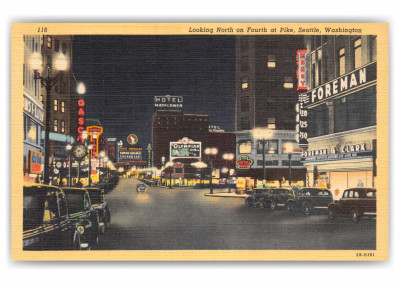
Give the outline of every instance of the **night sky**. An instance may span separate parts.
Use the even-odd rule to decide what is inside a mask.
[[[155,111],[154,102],[154,96],[183,96],[183,111],[187,114],[208,114],[210,118],[210,124],[219,126],[226,131],[234,131],[235,103],[235,39],[231,36],[75,36],[73,43],[73,71],[77,80],[86,83],[86,118],[99,119],[104,129],[104,136],[109,137],[118,137],[127,146],[126,136],[133,133],[137,135],[139,139],[137,146],[146,147],[151,141],[151,118]]]

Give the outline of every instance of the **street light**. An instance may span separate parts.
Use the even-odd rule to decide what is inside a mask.
[[[217,155],[218,151],[218,149],[214,147],[210,148],[206,148],[204,152],[209,158],[210,160],[210,194],[213,194],[212,174],[213,170],[213,158]]]
[[[88,186],[92,185],[91,184],[91,160],[93,145],[91,144],[88,145],[89,155],[89,166],[88,181]]]
[[[284,150],[288,153],[289,165],[289,187],[291,184],[291,160],[293,149],[293,144],[289,142],[287,143],[285,143],[283,150]]]
[[[231,183],[229,182],[230,174],[230,166],[233,160],[235,155],[232,153],[224,153],[223,155],[223,159],[227,161],[228,163],[228,178],[227,180],[229,184],[228,185],[228,192],[231,193]]]
[[[71,186],[71,155],[72,145],[70,144],[69,143],[66,147],[67,152],[69,157],[69,162],[68,177],[68,186]]]
[[[45,160],[44,183],[47,184],[50,182],[50,141],[49,137],[50,129],[50,115],[51,109],[50,105],[51,101],[50,96],[51,91],[51,87],[58,82],[58,78],[60,74],[68,69],[69,62],[65,56],[60,52],[54,61],[54,69],[58,72],[56,76],[50,78],[51,72],[51,66],[47,66],[45,76],[41,76],[39,72],[43,68],[42,56],[37,51],[30,56],[29,61],[29,66],[34,73],[35,87],[36,90],[36,81],[40,80],[41,84],[46,90],[45,115],[45,120]]]
[[[166,166],[164,167],[169,168],[170,172],[170,177],[169,188],[172,189],[172,170],[174,163],[171,161],[168,162],[164,165]]]
[[[251,131],[251,132],[254,139],[258,141],[262,144],[263,166],[263,187],[267,186],[266,185],[266,176],[265,157],[265,145],[267,141],[267,140],[271,138],[272,134],[270,130],[266,128],[256,128]]]
[[[197,169],[200,169],[200,183],[202,180],[202,169],[207,168],[207,164],[201,161],[199,161],[197,162],[191,163],[191,165]]]

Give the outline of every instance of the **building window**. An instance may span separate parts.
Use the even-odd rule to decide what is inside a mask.
[[[345,48],[341,48],[339,51],[339,76],[344,75],[346,71],[345,66]]]
[[[58,109],[58,101],[56,98],[54,101],[54,111],[56,111],[57,113]]]
[[[362,57],[361,38],[360,38],[356,40],[355,40],[353,44],[354,50],[354,68],[356,69],[360,67],[361,67],[362,63]]]
[[[246,140],[248,141],[240,141],[239,144],[239,154],[251,154],[252,143],[251,140]]]
[[[62,43],[62,52],[65,56],[66,54],[67,47],[66,43]]]
[[[243,97],[241,99],[241,110],[242,112],[246,112],[249,111],[249,97],[247,96]]]
[[[284,78],[284,88],[287,89],[292,89],[293,87],[293,81],[292,77],[286,76]]]
[[[241,84],[242,91],[243,90],[248,89],[248,77],[246,76],[247,77],[242,77]]]
[[[49,36],[47,36],[47,46],[48,48],[52,48],[52,38]]]
[[[277,160],[266,160],[265,162],[265,166],[277,166],[279,165],[279,161]],[[257,160],[257,166],[262,166],[263,164],[263,160]]]
[[[54,48],[55,52],[58,52],[59,50],[59,40],[55,40]]]
[[[182,173],[183,171],[183,169],[181,168],[176,168],[175,171],[175,173]]]
[[[266,140],[265,143],[265,154],[278,154],[278,140]],[[257,140],[257,154],[262,154],[263,145],[264,141],[262,140]]]
[[[54,132],[58,132],[58,121],[56,118],[54,121]]]
[[[328,134],[329,132],[329,120],[328,109],[325,103],[321,105],[311,109],[309,109],[308,114],[308,135],[309,137],[313,137]]]
[[[65,121],[63,120],[61,120],[61,133],[65,133]]]
[[[61,112],[64,113],[65,113],[65,102],[63,101],[61,101]]]
[[[42,36],[44,35],[40,36],[40,41],[42,47],[44,44],[44,36]]]
[[[316,87],[317,86],[316,83],[316,58],[315,58],[316,56],[314,51],[312,54],[311,52],[311,84],[312,88]]]
[[[377,51],[377,37],[375,36],[371,36],[370,41],[370,56],[371,62],[374,61],[376,61]]]
[[[267,58],[267,67],[270,68],[275,68],[276,66],[276,60],[275,55],[268,55]]]
[[[267,128],[272,129],[276,129],[276,121],[275,117],[269,117],[268,119],[268,123]]]
[[[246,130],[250,129],[250,121],[248,116],[244,116],[246,117],[241,117],[241,128],[242,130]]]
[[[342,98],[337,99],[334,101],[335,117],[335,132],[340,132],[355,129],[376,125],[376,86],[374,86]]]
[[[25,116],[24,114],[24,139],[28,142],[35,144],[39,144],[39,129],[37,124],[28,116]]]
[[[322,50],[321,48],[317,50],[317,68],[315,77],[316,79],[316,86],[320,86],[318,85],[322,84]]]

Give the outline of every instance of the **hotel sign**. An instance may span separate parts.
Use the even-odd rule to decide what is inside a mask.
[[[316,103],[339,95],[347,91],[353,90],[360,86],[375,80],[377,79],[376,61],[362,68],[356,70],[350,73],[338,78],[312,90],[307,93],[309,100],[310,104]]]
[[[200,159],[201,157],[201,142],[196,142],[192,140],[185,137],[180,140],[176,142],[170,142],[170,160],[178,158],[193,158]]]
[[[154,99],[154,103],[155,107],[160,108],[182,108],[183,106],[183,97],[181,96],[173,96],[167,95],[165,96],[155,96]]]

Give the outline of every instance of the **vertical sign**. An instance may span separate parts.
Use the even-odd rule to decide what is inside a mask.
[[[82,134],[85,129],[85,100],[83,99],[78,99],[78,116],[77,141],[83,143],[84,143],[84,138],[83,140]]]
[[[297,68],[296,72],[297,82],[298,102],[296,106],[296,130],[298,134],[298,138],[297,140],[300,146],[300,147],[308,144],[307,137],[308,139],[308,134],[307,129],[308,123],[307,119],[308,113],[306,106],[309,102],[308,96],[306,94],[302,94],[308,90],[306,82],[306,61],[307,49],[300,49],[302,50],[297,50],[296,59]]]
[[[297,68],[296,76],[297,78],[297,91],[299,92],[303,92],[307,91],[306,80],[306,56],[307,52],[306,48],[301,50],[297,50],[296,58]]]
[[[103,132],[103,127],[97,126],[90,126],[86,128],[87,132],[90,136],[90,140],[93,146],[92,151],[92,158],[97,158],[98,156],[98,150],[99,138],[100,136]]]

